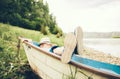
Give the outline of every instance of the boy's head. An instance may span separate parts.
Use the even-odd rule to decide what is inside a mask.
[[[48,37],[43,37],[45,38],[41,38],[40,43],[40,44],[44,44],[45,43],[50,44],[51,42],[50,43],[50,38]]]

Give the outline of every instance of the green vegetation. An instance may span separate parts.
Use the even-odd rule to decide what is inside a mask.
[[[43,33],[42,33],[38,31],[33,30],[29,30],[13,26],[0,23],[0,79],[35,79],[39,78],[37,77],[36,76],[32,71],[27,60],[26,56],[22,47],[22,45],[20,49],[20,54],[18,54],[18,52],[16,51],[18,51],[17,47],[18,43],[18,36],[22,36],[28,38],[29,38],[35,41],[39,41],[40,39],[40,38],[44,37]],[[50,34],[45,36],[51,37],[49,38],[52,40],[50,41],[57,44],[61,46],[63,45],[63,37],[61,37],[57,38],[57,36]]]
[[[0,0],[0,22],[5,23],[12,24],[10,25],[18,26],[29,29],[40,31],[44,34],[48,34],[49,32],[53,34],[57,34],[61,36],[63,34],[61,29],[57,27],[59,26],[57,25],[55,17],[51,14],[49,14],[49,8],[47,3],[45,3],[44,5],[43,0]]]
[[[120,36],[114,36],[111,38],[120,38]]]
[[[61,46],[63,45],[63,33],[61,29],[62,28],[59,28],[56,22],[56,18],[51,14],[49,12],[49,8],[47,3],[43,3],[43,0],[0,0],[0,79],[36,79],[38,78],[32,71],[27,60],[26,56],[22,47],[20,49],[20,53],[18,53],[18,36],[22,36],[39,42],[42,37],[46,36],[50,37],[51,41],[52,42]],[[18,28],[21,27],[23,28]],[[31,30],[26,30],[29,29]],[[2,24],[3,23],[5,24]]]
[[[27,60],[26,56],[22,47],[21,46],[20,53],[18,53],[18,36],[22,36],[39,42],[42,37],[46,36],[50,37],[51,41],[52,42],[61,46],[63,45],[63,37],[60,36],[63,36],[63,32],[62,32],[61,28],[59,28],[56,22],[56,18],[51,14],[49,12],[49,8],[47,3],[43,3],[43,0],[0,0],[0,79],[36,79],[38,78],[32,71]],[[18,28],[21,27],[23,28]],[[31,30],[26,30],[29,29]],[[5,24],[2,24],[3,23]],[[11,26],[12,25],[14,26]]]

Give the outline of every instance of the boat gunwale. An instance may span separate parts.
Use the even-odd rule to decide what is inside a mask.
[[[89,66],[79,63],[77,63],[72,60],[68,63],[68,64],[72,65],[78,68],[82,69],[82,68],[89,71],[94,72],[93,74],[98,74],[105,77],[109,78],[116,79],[120,78],[120,76],[115,74],[110,73],[102,71],[103,70],[99,70]],[[62,57],[53,53],[48,52],[44,50],[42,50],[42,49],[27,41],[24,41],[22,42],[33,48],[41,52],[42,53],[43,53],[56,59],[61,61],[61,58]],[[61,63],[62,63],[63,62],[61,62]]]

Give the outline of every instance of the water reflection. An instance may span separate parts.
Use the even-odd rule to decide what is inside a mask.
[[[93,38],[87,39],[89,38],[85,39],[84,40],[84,45],[88,47],[93,48],[100,51],[110,54],[117,57],[120,57],[120,39],[106,38]]]

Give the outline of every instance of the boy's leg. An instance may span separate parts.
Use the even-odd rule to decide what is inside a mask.
[[[77,42],[77,51],[79,55],[83,53],[83,32],[81,27],[77,27],[75,30],[75,34]]]
[[[61,61],[64,63],[66,63],[70,62],[71,58],[72,55],[76,46],[76,38],[74,34],[72,33],[68,33],[65,38],[64,41],[64,51],[61,57]]]

